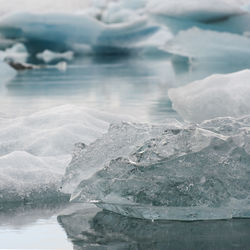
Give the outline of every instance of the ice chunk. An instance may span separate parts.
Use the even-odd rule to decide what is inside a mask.
[[[172,40],[168,41],[165,47],[165,50],[170,53],[181,56],[194,59],[198,59],[204,61],[220,61],[227,62],[227,60],[232,61],[232,58],[238,63],[242,65],[248,65],[250,53],[250,39],[246,37],[231,33],[202,30],[198,28],[193,28],[186,31],[182,31],[175,37]]]
[[[74,55],[75,54],[71,51],[69,51],[61,53],[57,53],[49,50],[45,50],[44,52],[40,53],[38,53],[36,57],[39,59],[43,60],[44,62],[48,63],[55,60],[65,59],[69,61],[73,59]]]
[[[250,114],[250,101],[249,103],[250,86],[249,82],[250,76],[250,70],[245,70],[235,73],[223,75],[213,75],[203,80],[194,82],[179,88],[169,90],[169,96],[172,101],[174,109],[186,120],[197,122],[216,117],[232,116],[237,117]]]
[[[12,45],[14,46],[3,51],[0,51],[0,59],[3,60],[9,58],[19,62],[26,62],[27,59],[29,55],[26,48],[23,44],[19,43],[14,45]]]
[[[96,141],[85,148],[78,154],[72,160],[69,167],[67,168],[65,176],[63,182],[63,191],[67,193],[72,193],[77,186],[82,180],[90,177],[97,171],[103,168],[110,160],[119,156],[127,156],[131,150],[135,148],[142,142],[154,136],[157,132],[159,128],[147,124],[138,126],[135,124],[124,123],[120,126],[119,124],[114,124],[109,128],[109,133],[105,135],[101,140]],[[93,157],[94,155],[99,156],[97,157]]]
[[[80,141],[88,144],[106,132],[110,122],[119,119],[107,114],[85,109],[71,105],[65,105],[34,113],[15,118],[11,118],[6,115],[1,114],[0,119],[0,202],[11,201],[32,200],[48,199],[53,197],[62,195],[59,190],[61,179],[67,166],[71,159],[71,154],[74,148],[74,144]]]
[[[249,144],[249,138],[250,117],[240,120],[229,119],[226,123],[215,120],[208,123],[198,125],[178,124],[170,124],[151,127],[139,124],[123,124],[109,130],[108,134],[89,146],[91,148],[82,151],[71,164],[64,179],[70,178],[74,187],[79,183],[79,179],[83,178],[71,196],[71,201],[84,202],[93,202],[101,208],[132,217],[151,219],[191,220],[218,219],[249,216],[250,203],[249,164],[250,157]],[[103,168],[87,180],[84,174],[91,168]],[[108,161],[103,161],[103,154],[107,154]],[[229,132],[224,127],[232,127]],[[66,186],[70,186],[67,181]]]

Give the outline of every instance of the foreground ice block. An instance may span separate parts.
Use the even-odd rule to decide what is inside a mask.
[[[173,104],[173,108],[185,119],[191,121],[196,122],[217,117],[228,116],[239,117],[243,115],[250,115],[250,103],[249,99],[250,91],[250,70],[244,70],[239,72],[223,75],[212,75],[205,79],[194,82],[182,87],[174,89],[170,89],[168,93]]]
[[[71,202],[94,202],[98,207],[131,217],[151,219],[188,220],[222,219],[236,217],[250,217],[250,186],[249,181],[250,139],[248,131],[250,127],[250,116],[243,119],[235,119],[229,118],[214,120],[198,125],[193,125],[174,123],[168,123],[164,125],[146,126],[142,124],[123,124],[111,127],[108,133],[85,149],[77,153],[67,170],[65,177],[64,190],[70,191],[70,184],[73,188],[78,184],[71,196]],[[88,179],[86,173],[91,169],[101,169]]]

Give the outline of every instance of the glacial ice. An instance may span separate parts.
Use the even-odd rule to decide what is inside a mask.
[[[249,100],[250,88],[249,82],[250,76],[250,70],[244,70],[239,72],[222,75],[213,75],[202,80],[196,81],[185,86],[174,89],[170,89],[168,92],[170,98],[173,104],[173,108],[185,119],[190,121],[197,122],[217,117],[222,117],[226,116],[239,117],[243,115],[250,115],[250,104]]]
[[[63,186],[63,191],[70,194],[73,190],[70,201],[77,202],[94,202],[98,207],[131,217],[151,219],[190,220],[219,219],[237,217],[250,217],[250,199],[249,171],[250,149],[249,137],[250,117],[240,119],[226,118],[204,122],[199,125],[189,124],[181,124],[174,121],[165,125],[150,125],[125,123],[111,126],[108,133],[76,154],[66,171]],[[92,175],[88,174],[91,169],[95,170]]]
[[[85,14],[61,14],[59,13],[49,14],[19,13],[3,17],[0,21],[0,31],[5,37],[18,39],[21,38],[26,40],[25,44],[30,51],[42,52],[47,49],[60,52],[68,50],[74,50],[79,45],[85,45],[90,47],[96,53],[102,53],[114,50],[116,51],[128,48],[133,45],[152,35],[158,30],[157,26],[149,24],[146,18],[141,18],[133,22],[114,25],[106,25],[91,17]]]
[[[179,32],[172,40],[168,41],[164,47],[166,51],[175,55],[181,56],[193,59],[197,59],[200,61],[214,61],[216,62],[221,61],[225,62],[229,61],[232,65],[234,60],[235,61],[243,66],[249,64],[250,49],[250,39],[246,37],[235,34],[224,32],[220,32],[207,30],[203,30],[195,27],[191,29],[184,31]]]
[[[74,144],[81,140],[86,144],[88,144],[98,138],[108,129],[109,123],[118,119],[110,115],[92,110],[88,110],[72,105],[65,105],[13,118],[0,113],[0,203],[8,201],[25,201],[43,200],[62,196],[59,189],[62,177],[66,167],[69,163],[71,159],[71,154],[74,148]]]

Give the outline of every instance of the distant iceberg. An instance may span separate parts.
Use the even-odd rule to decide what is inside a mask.
[[[108,133],[101,138],[79,152],[73,159],[66,172],[64,179],[63,190],[67,192],[74,190],[71,196],[71,202],[94,202],[98,207],[127,216],[146,219],[191,220],[223,219],[235,217],[250,217],[250,205],[249,166],[250,154],[249,139],[247,135],[250,124],[249,116],[241,119],[226,118],[208,121],[199,125],[183,124],[176,122],[169,122],[165,125],[150,125],[125,123],[111,127]],[[101,169],[94,174],[87,174],[92,170],[97,170]]]
[[[249,99],[250,91],[250,70],[244,70],[239,72],[223,75],[214,75],[210,76],[205,79],[191,83],[185,86],[178,88],[169,90],[169,96],[173,104],[173,108],[186,120],[197,122],[217,117],[227,116],[238,117],[250,114],[250,103]]]
[[[0,21],[0,31],[5,37],[15,39],[24,39],[27,47],[32,53],[37,52],[41,52],[47,49],[60,52],[68,50],[74,50],[81,47],[78,45],[84,45],[96,53],[114,53],[120,50],[122,51],[128,49],[133,45],[152,35],[160,29],[156,25],[152,25],[144,18],[140,18],[132,22],[115,25],[106,25],[87,15],[83,14],[61,14],[57,13],[51,14],[41,14],[19,13],[3,17]]]
[[[221,63],[228,64],[228,68],[235,64],[238,67],[245,68],[250,66],[249,60],[250,52],[250,38],[236,34],[225,32],[220,32],[208,30],[203,30],[196,27],[194,28],[179,32],[174,38],[168,40],[163,47],[165,51],[175,56],[183,57],[189,59],[192,64],[191,66],[195,67],[196,61],[198,65],[205,62]]]
[[[148,10],[152,13],[156,13],[161,15],[194,21],[203,22],[205,23],[219,21],[235,15],[243,14],[244,12],[242,8],[240,8],[239,4],[234,3],[230,3],[225,0],[216,1],[218,0],[203,1],[205,0],[193,0],[189,1],[181,0],[175,1],[177,0],[169,0],[165,1],[155,0],[150,0],[147,6]]]

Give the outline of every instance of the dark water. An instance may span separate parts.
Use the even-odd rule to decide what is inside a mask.
[[[182,119],[173,109],[167,94],[168,89],[180,86],[194,80],[203,78],[213,73],[227,73],[241,69],[239,65],[207,64],[196,66],[177,60],[136,60],[132,58],[121,59],[113,58],[93,58],[91,59],[80,59],[69,65],[67,70],[61,71],[53,67],[44,69],[22,72],[1,85],[0,98],[1,112],[14,116],[22,115],[63,104],[72,104],[104,111],[131,116],[140,122],[163,122],[169,118]],[[154,222],[128,218],[115,214],[103,211],[88,205],[68,207],[68,204],[51,204],[46,205],[16,204],[10,204],[8,208],[0,207],[0,249],[118,249],[218,249],[250,249],[250,220],[239,220],[196,222]]]

